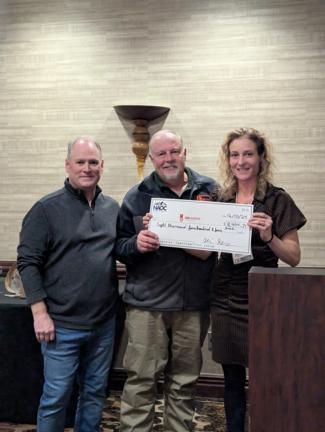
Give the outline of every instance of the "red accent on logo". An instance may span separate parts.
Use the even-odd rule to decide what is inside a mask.
[[[211,197],[208,195],[197,195],[196,200],[201,201],[211,201]]]

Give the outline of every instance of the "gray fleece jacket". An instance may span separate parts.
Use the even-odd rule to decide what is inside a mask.
[[[209,308],[209,292],[215,259],[214,253],[208,260],[204,261],[187,253],[183,249],[162,247],[155,251],[147,253],[139,253],[136,246],[137,233],[143,228],[142,219],[145,214],[149,212],[151,197],[180,199],[176,194],[163,184],[155,172],[154,172],[138,185],[134,186],[126,195],[122,204],[119,215],[118,236],[116,250],[118,259],[127,265],[127,277],[123,300],[128,304],[142,309],[167,311],[180,310],[204,310]],[[211,178],[203,176],[186,167],[187,174],[189,179],[188,186],[182,194],[181,199],[194,200],[209,199],[216,188],[216,183]]]
[[[119,207],[116,201],[102,194],[101,189],[97,186],[94,200],[91,208],[82,192],[73,188],[67,179],[63,188],[42,198],[32,207],[23,220],[18,249],[17,264],[27,296],[27,301],[31,304],[41,300],[46,302],[50,316],[57,324],[68,328],[91,329],[109,319],[115,311],[118,292],[115,253],[116,225]]]

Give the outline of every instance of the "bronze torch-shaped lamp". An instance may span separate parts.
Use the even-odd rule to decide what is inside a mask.
[[[158,106],[136,105],[119,105],[114,107],[116,113],[124,119],[134,123],[134,128],[132,134],[133,135],[132,150],[136,157],[137,167],[137,173],[139,182],[143,177],[143,169],[149,150],[149,146],[148,144],[150,137],[148,129],[149,124],[160,117],[166,116],[171,108]]]

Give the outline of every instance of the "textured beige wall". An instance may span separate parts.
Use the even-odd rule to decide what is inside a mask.
[[[164,126],[181,132],[188,147],[188,164],[203,173],[216,177],[216,152],[226,133],[234,127],[249,125],[265,131],[274,143],[279,169],[274,183],[285,187],[308,217],[308,225],[300,232],[303,252],[301,266],[325,266],[325,196],[324,192],[325,106],[325,2],[321,0],[163,0],[6,0],[0,0],[0,159],[0,260],[14,260],[22,216],[37,198],[61,186],[65,175],[63,167],[66,142],[80,134],[94,135],[103,145],[106,167],[105,174],[101,183],[105,192],[121,200],[124,194],[136,181],[135,159],[130,150],[130,139],[111,106],[118,104],[152,104],[172,107]],[[148,161],[145,169],[148,174],[152,167]]]

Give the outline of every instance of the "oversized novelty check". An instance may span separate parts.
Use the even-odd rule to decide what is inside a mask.
[[[251,252],[251,228],[246,224],[253,211],[253,205],[187,200],[156,198],[152,198],[151,203],[150,212],[153,216],[149,225],[149,230],[157,234],[159,238],[161,246],[205,250],[249,255]]]

